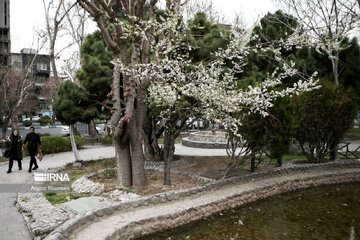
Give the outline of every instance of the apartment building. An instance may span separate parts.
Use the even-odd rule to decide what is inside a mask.
[[[0,0],[0,65],[5,65],[5,66],[9,64],[10,52],[11,47],[10,40],[10,9],[9,4],[10,4],[9,0]]]

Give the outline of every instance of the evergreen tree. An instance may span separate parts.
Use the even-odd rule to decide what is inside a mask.
[[[298,127],[296,131],[296,138],[299,143],[303,153],[310,162],[315,163],[326,162],[326,155],[330,153],[333,161],[336,156],[332,152],[335,146],[339,144],[345,133],[352,125],[357,111],[357,105],[351,89],[346,90],[341,86],[336,86],[330,81],[323,81],[320,89],[311,92],[303,93],[296,98],[297,118]]]
[[[227,38],[229,31],[220,27],[220,26],[209,21],[207,15],[203,12],[199,12],[195,14],[193,19],[189,21],[189,25],[191,30],[190,37],[190,45],[195,49],[189,53],[194,63],[202,61],[210,61],[215,58],[211,54],[218,50],[220,48],[226,48],[228,42]]]
[[[58,119],[63,122],[70,125],[78,121],[88,123],[94,118],[99,116],[104,117],[104,114],[107,114],[111,106],[106,103],[107,95],[111,91],[112,75],[111,53],[106,48],[99,31],[97,31],[92,34],[88,35],[81,48],[81,68],[76,75],[80,82],[80,86],[68,81],[61,84],[57,93],[58,97],[54,100],[53,107]]]
[[[340,54],[340,70],[341,70],[339,78],[340,83],[346,88],[351,87],[355,91],[358,100],[360,100],[360,58],[360,49],[359,44],[357,38],[353,38],[350,42],[347,38],[345,41],[345,44],[349,44],[350,46]],[[360,101],[357,102],[360,107]]]
[[[88,97],[86,92],[81,88],[75,84],[70,81],[66,81],[60,85],[57,93],[58,97],[55,100],[53,104],[53,108],[58,120],[65,124],[70,125],[74,124],[78,121],[87,123],[96,116],[97,110],[95,107],[91,107],[91,102]]]
[[[112,77],[112,73],[113,66],[111,63],[111,52],[107,50],[104,42],[102,39],[100,31],[97,31],[92,34],[88,35],[82,46],[80,51],[81,57],[81,69],[77,71],[76,75],[80,82],[80,84],[94,100],[101,102],[105,100],[107,95],[111,89]]]

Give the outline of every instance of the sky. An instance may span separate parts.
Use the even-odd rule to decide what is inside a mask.
[[[38,32],[45,27],[45,22],[43,0],[10,0],[10,16],[11,48],[12,52],[20,52],[21,49],[26,48],[31,48],[38,49],[37,35]],[[213,2],[216,7],[225,17],[227,22],[232,22],[235,15],[235,13],[242,13],[247,24],[250,24],[258,19],[269,11],[273,12],[275,9],[273,2],[269,0],[213,0]],[[88,30],[91,32],[95,29],[93,28]]]
[[[44,21],[44,12],[42,2],[42,0],[10,0],[10,24],[11,44],[11,48],[12,52],[19,52],[23,48],[36,48],[36,35],[35,31],[39,30],[45,26]]]
[[[273,12],[276,10],[273,1],[269,0],[213,0],[214,5],[225,15],[227,21],[232,22],[235,16],[235,13],[242,13],[247,24],[251,24],[269,12]]]

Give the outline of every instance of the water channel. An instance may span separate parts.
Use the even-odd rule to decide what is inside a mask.
[[[180,240],[184,239],[197,240],[236,240],[245,239],[268,240],[279,239],[290,240],[295,239],[304,240],[308,239],[347,240],[351,240],[360,239],[360,183],[352,183],[350,184],[334,185],[298,191],[270,198],[247,205],[237,209],[222,213],[199,222],[190,224],[173,230],[142,238],[144,240]]]

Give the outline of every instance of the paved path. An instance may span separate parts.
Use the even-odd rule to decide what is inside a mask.
[[[1,240],[20,239],[24,240],[31,239],[31,236],[26,228],[24,220],[21,214],[19,213],[14,205],[17,195],[16,193],[2,193],[0,188],[0,226]],[[17,170],[17,164],[14,162],[13,171],[11,174],[6,174],[8,167],[8,163],[0,163],[0,184],[16,183],[21,184],[25,182],[27,178],[32,177],[27,171],[29,163],[29,158],[25,158],[23,161],[23,170],[21,171]],[[64,153],[45,155],[43,161],[39,163],[39,167],[38,171],[45,171],[49,169],[61,167],[70,162],[76,161],[72,152],[66,152]],[[180,144],[176,144],[175,154],[187,156],[226,156],[226,149],[204,149],[185,147]],[[80,150],[80,154],[83,160],[94,160],[102,158],[115,157],[115,150],[113,146],[108,147],[93,147]],[[360,143],[356,142],[354,146],[359,145]]]
[[[191,156],[227,156],[226,149],[211,149],[197,148],[193,148],[184,146],[181,144],[175,144],[175,153],[176,155]]]
[[[14,205],[17,195],[16,193],[6,193],[0,192],[0,240],[27,240],[32,238],[27,228],[24,220],[22,216]],[[12,183],[17,184],[21,184],[25,182],[27,178],[32,177],[27,171],[29,164],[29,158],[25,158],[23,161],[23,170],[19,171],[15,162],[11,174],[6,174],[8,167],[8,163],[1,163],[0,168],[0,184],[8,184]],[[76,161],[72,152],[66,152],[64,153],[46,155],[42,161],[38,163],[39,167],[38,171],[42,171],[63,166],[70,162]],[[84,149],[79,151],[81,156],[84,160],[93,160],[102,158],[115,157],[115,152],[114,147],[91,147],[93,148]]]
[[[301,187],[310,186],[316,182],[335,183],[336,174],[340,176],[340,183],[346,175],[351,175],[351,179],[355,179],[360,180],[360,168],[354,168],[350,169],[329,169],[278,175],[273,176],[240,184],[228,184],[218,189],[210,191],[206,191],[202,193],[172,201],[149,206],[122,210],[111,215],[106,214],[92,221],[75,228],[75,231],[66,239],[77,240],[82,240],[93,239],[95,235],[97,239],[129,239],[135,235],[141,233],[147,233],[160,230],[165,231],[169,228],[172,228],[191,221],[197,220],[215,213],[226,208],[230,205],[238,206],[240,202],[245,203],[247,198],[258,199],[285,191],[297,189],[300,185]],[[273,190],[263,190],[272,188]],[[132,226],[127,228],[125,226]]]
[[[27,240],[32,238],[27,228],[24,220],[22,216],[14,205],[17,195],[16,193],[3,193],[0,188],[0,226],[1,240],[13,240],[18,239]],[[29,158],[25,158],[22,162],[23,170],[19,171],[17,167],[17,163],[15,162],[11,174],[6,174],[8,167],[8,163],[6,162],[0,163],[0,184],[21,184],[25,182],[27,178],[32,177],[27,171],[29,164]],[[67,152],[63,153],[45,155],[43,160],[38,163],[39,167],[38,171],[42,171],[54,168],[65,166],[67,163],[76,161],[72,152]],[[114,147],[110,146],[108,147],[94,147],[83,149],[79,151],[81,157],[85,160],[94,160],[102,158],[107,158],[116,156]],[[181,144],[176,144],[176,154],[183,155],[192,155],[197,156],[201,155],[216,156],[227,155],[224,149],[213,149],[207,150],[183,147]]]

